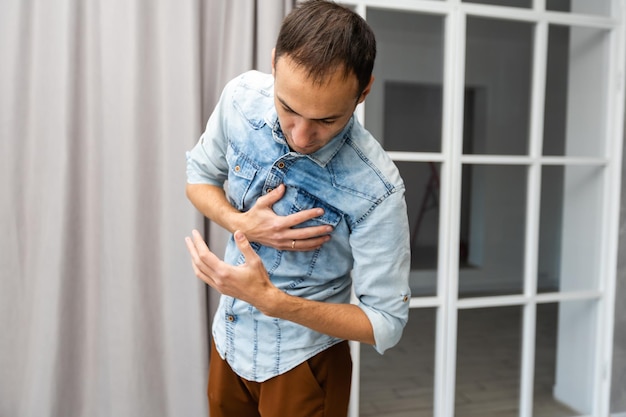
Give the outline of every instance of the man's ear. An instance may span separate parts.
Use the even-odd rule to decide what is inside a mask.
[[[271,61],[272,75],[275,76],[275,48],[273,48],[271,54]]]
[[[361,94],[358,100],[358,104],[362,103],[370,92],[371,92],[371,88],[375,79],[373,75],[372,75],[369,82]]]

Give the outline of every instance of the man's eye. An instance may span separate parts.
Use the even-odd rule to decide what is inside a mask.
[[[327,125],[331,125],[336,121],[332,120],[320,120],[320,123]]]

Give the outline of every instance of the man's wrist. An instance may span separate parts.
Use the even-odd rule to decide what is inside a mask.
[[[244,221],[240,220],[245,217],[244,214],[236,210],[229,210],[225,217],[226,228],[232,233],[239,230],[246,234],[246,231],[244,227],[245,223],[245,219]]]
[[[281,312],[287,307],[290,296],[281,290],[276,287],[271,287],[261,299],[262,300],[256,307],[260,311],[267,316],[272,317],[279,318],[283,318]]]

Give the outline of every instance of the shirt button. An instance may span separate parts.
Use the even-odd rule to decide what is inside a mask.
[[[278,168],[283,169],[285,167],[285,163],[281,161],[282,162],[280,162],[277,164]]]
[[[239,172],[241,169],[242,168],[238,165],[234,167],[235,172]]]
[[[236,318],[232,315],[228,315],[227,314],[226,319],[229,322],[233,322],[235,319]]]
[[[267,188],[266,191],[266,193],[269,193],[273,191],[273,188],[269,187],[271,188]]]
[[[404,295],[403,300],[403,302],[405,302],[409,301],[409,297],[408,295]]]

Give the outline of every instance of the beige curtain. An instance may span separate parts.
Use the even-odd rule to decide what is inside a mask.
[[[207,27],[204,63],[206,69],[203,108],[203,120],[206,122],[226,83],[238,74],[251,69],[256,69],[267,73],[271,72],[271,51],[275,43],[283,17],[292,10],[296,2],[295,0],[230,0],[232,1],[209,2],[206,19],[215,23]],[[209,244],[216,253],[223,255],[228,234],[216,224],[207,223],[206,233]],[[213,317],[220,295],[211,290],[209,294],[209,318]],[[220,61],[220,65],[215,65],[215,61]]]
[[[205,388],[208,363],[208,304],[206,288],[192,274],[183,239],[192,228],[202,227],[203,220],[185,199],[185,151],[194,145],[225,81],[239,71],[266,64],[280,19],[288,8],[283,0],[264,1],[240,0],[90,0],[1,0],[0,15],[0,417],[206,416]]]

